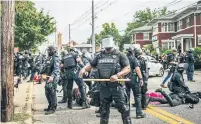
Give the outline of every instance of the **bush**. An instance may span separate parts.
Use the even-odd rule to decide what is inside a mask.
[[[198,47],[194,49],[193,53],[195,60],[195,68],[201,68],[201,47]]]
[[[171,53],[172,50],[167,50],[162,53],[165,54]]]

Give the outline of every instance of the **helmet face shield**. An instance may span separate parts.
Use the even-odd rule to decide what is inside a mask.
[[[111,37],[107,38],[102,39],[101,43],[102,41],[102,48],[112,48],[115,46],[114,42],[113,37]]]

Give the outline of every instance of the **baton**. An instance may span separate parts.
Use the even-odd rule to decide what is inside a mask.
[[[83,81],[91,81],[104,82],[110,82],[110,79],[83,79]],[[128,81],[130,81],[130,79],[117,79],[117,81],[123,82]]]

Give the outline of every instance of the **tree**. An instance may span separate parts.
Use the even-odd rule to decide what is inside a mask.
[[[107,35],[112,35],[114,38],[115,44],[119,45],[122,40],[121,41],[121,37],[119,33],[119,32],[114,23],[108,24],[110,23],[104,23],[102,26],[102,30],[99,34],[95,34],[95,36],[96,46],[100,46],[101,40],[103,38]],[[88,39],[88,43],[92,42],[91,41],[91,37],[89,38]]]
[[[34,7],[34,3],[30,1],[16,1],[15,8],[16,12],[15,17],[15,47],[19,47],[21,51],[22,50],[28,49],[26,50],[34,49],[41,44],[46,41],[46,38],[47,36],[55,31],[55,23],[53,20],[54,18],[49,16],[48,14],[44,14],[43,9],[38,12],[36,8]]]

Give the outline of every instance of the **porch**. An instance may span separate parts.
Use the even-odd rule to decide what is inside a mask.
[[[190,49],[190,48],[195,47],[194,38],[193,34],[179,34],[181,35],[177,35],[171,38],[174,40],[174,45],[177,50],[178,47],[180,43],[181,45],[181,52],[185,52]]]

